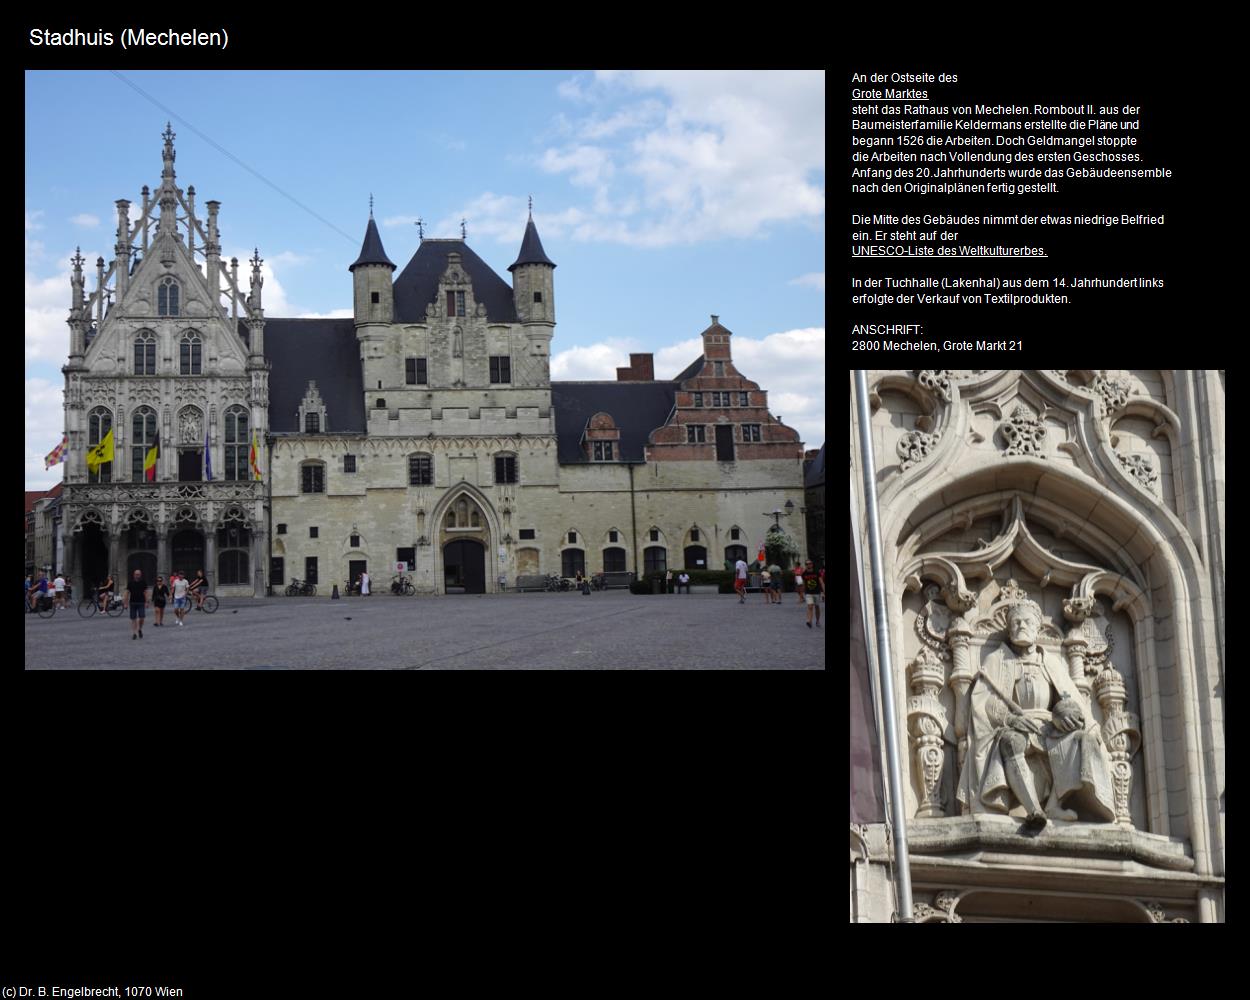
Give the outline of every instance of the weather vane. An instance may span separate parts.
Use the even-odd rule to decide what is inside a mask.
[[[532,195],[530,195],[528,201],[529,199],[529,212],[530,218],[532,221],[532,212],[533,202]]]
[[[462,240],[467,240],[466,220],[462,218],[461,226],[462,234]]]
[[[414,224],[417,226],[419,233],[419,238],[423,240],[424,236],[423,229],[424,224],[422,218],[418,218]]]
[[[373,207],[374,201],[372,193],[370,193],[369,201],[370,207],[370,217],[373,218]]]

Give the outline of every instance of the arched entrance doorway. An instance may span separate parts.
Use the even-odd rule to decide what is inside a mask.
[[[185,529],[175,533],[171,541],[171,569],[193,578],[197,569],[210,570],[205,565],[205,549],[203,532],[192,529]]]
[[[443,551],[445,593],[486,593],[485,550],[483,543],[470,539],[461,539],[445,544]]]
[[[108,574],[108,545],[101,526],[96,523],[88,523],[83,528],[79,536],[80,554],[80,571],[82,580],[74,582],[75,591],[79,590],[79,583],[83,584],[81,592],[86,594],[86,588],[104,581]]]

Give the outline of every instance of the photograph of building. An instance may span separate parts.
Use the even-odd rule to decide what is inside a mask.
[[[419,593],[487,593],[514,587],[519,576],[715,568],[755,553],[765,510],[805,508],[804,443],[769,408],[769,391],[735,366],[732,331],[715,314],[700,335],[703,350],[673,379],[656,379],[652,355],[636,353],[613,381],[552,381],[549,363],[557,333],[557,263],[547,256],[532,216],[517,237],[518,252],[507,279],[487,265],[464,238],[425,238],[407,263],[390,260],[372,211],[362,220],[360,254],[343,260],[343,297],[352,314],[338,319],[267,316],[261,251],[242,263],[222,258],[219,200],[198,201],[194,185],[179,185],[174,130],[168,125],[149,155],[161,157],[159,183],[115,204],[116,236],[111,259],[74,257],[70,281],[69,354],[63,369],[66,452],[60,511],[67,574],[82,581],[203,569],[222,596],[261,596],[299,578],[328,594],[365,570],[382,580],[404,563]],[[808,550],[802,516],[789,526],[803,552]]]

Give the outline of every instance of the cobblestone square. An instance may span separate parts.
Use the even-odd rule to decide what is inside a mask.
[[[171,609],[166,609],[166,625],[156,629],[149,607],[142,640],[132,640],[129,617],[82,619],[75,609],[58,611],[51,620],[25,615],[25,664],[27,669],[817,669],[825,667],[825,608],[820,629],[805,627],[806,612],[793,594],[784,594],[781,606],[767,605],[760,594],[750,594],[744,606],[732,595],[635,596],[621,590],[602,593],[543,593],[417,597],[223,599],[216,614],[191,612],[184,627],[177,627]]]

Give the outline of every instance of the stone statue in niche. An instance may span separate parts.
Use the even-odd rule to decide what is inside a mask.
[[[1078,690],[1064,666],[1036,642],[1043,623],[1042,609],[1011,581],[1003,591],[1006,608],[1007,641],[988,656],[969,688],[968,747],[960,775],[957,798],[971,813],[1006,813],[1018,803],[1024,809],[1026,826],[1041,828],[1051,819],[1113,822],[1117,819],[1109,758]]]

